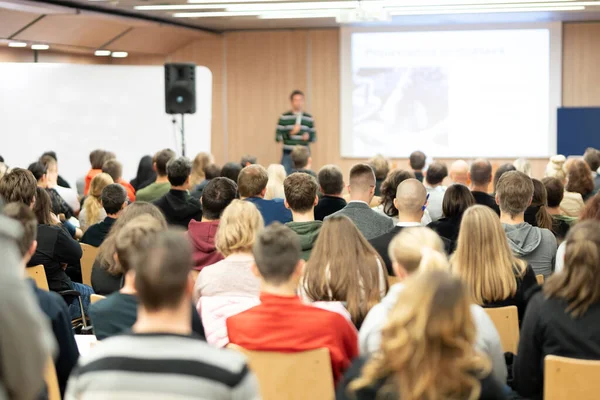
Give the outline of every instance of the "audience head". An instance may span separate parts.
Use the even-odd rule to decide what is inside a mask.
[[[57,185],[58,177],[58,167],[56,159],[50,155],[45,154],[40,158],[39,162],[46,168],[46,175],[49,187],[53,187]]]
[[[582,317],[590,307],[600,301],[600,222],[596,220],[587,220],[577,224],[571,228],[566,238],[566,244],[564,260],[564,270],[560,273],[554,275],[542,286],[546,296],[560,299],[568,303],[567,310],[574,318]]]
[[[595,220],[600,221],[600,194],[597,194],[586,202],[585,206],[581,212],[580,216],[579,221],[590,220]]]
[[[442,184],[444,180],[448,175],[448,168],[444,163],[440,162],[434,162],[430,164],[426,172],[425,181],[429,186],[437,186]]]
[[[416,179],[412,178],[405,180],[398,185],[395,198],[393,201],[395,207],[398,211],[399,219],[403,222],[420,222],[426,207],[428,197],[426,189],[422,183]]]
[[[205,178],[205,168],[211,163],[212,159],[212,155],[204,152],[202,152],[197,154],[192,163],[192,167],[190,185],[195,186],[202,182]]]
[[[228,178],[219,177],[210,180],[203,190],[201,200],[203,213],[202,218],[204,220],[219,220],[223,212],[226,208],[237,196],[237,184]]]
[[[453,183],[462,184],[468,186],[469,184],[469,166],[467,162],[463,160],[456,160],[451,164],[449,172],[449,176]]]
[[[166,227],[158,220],[149,215],[140,215],[132,220],[120,230],[116,237],[115,248],[117,259],[123,273],[135,272],[141,254],[144,249],[144,245],[151,236],[159,232],[166,230]]]
[[[92,151],[89,155],[89,159],[91,166],[92,169],[96,169],[100,170],[107,159],[107,152],[103,150],[99,149]]]
[[[123,170],[123,166],[118,160],[114,159],[110,159],[105,162],[102,167],[102,172],[110,175],[114,182],[118,182],[122,178]]]
[[[109,185],[113,184],[114,182],[110,175],[103,173],[99,173],[91,179],[90,188],[87,198],[84,200],[83,208],[86,212],[85,215],[87,222],[93,223],[98,220],[98,218],[103,208],[101,198],[103,190]]]
[[[297,170],[300,169],[305,169],[309,168],[312,161],[310,156],[310,152],[308,148],[309,147],[297,145],[295,146],[290,155],[292,160],[293,168]]]
[[[136,182],[137,180],[136,186],[138,186],[147,182],[155,181],[157,175],[153,168],[153,159],[150,155],[146,155],[141,158],[139,162],[136,177]],[[134,187],[137,191],[138,187]]]
[[[0,180],[6,174],[8,170],[8,166],[2,161],[0,161]]]
[[[493,184],[494,188],[494,192],[495,194],[498,182],[504,173],[512,171],[516,171],[516,169],[513,164],[507,163],[499,166],[494,175]]]
[[[329,164],[324,166],[319,170],[318,175],[318,181],[321,193],[325,195],[340,196],[344,189],[344,184],[343,173],[341,169],[337,165]]]
[[[251,165],[242,169],[237,180],[239,193],[241,198],[260,197],[264,197],[268,181],[268,174],[265,168],[260,165],[257,164]]]
[[[513,164],[517,171],[521,172],[525,174],[530,177],[531,177],[532,173],[531,172],[531,163],[525,158],[519,158],[514,161]]]
[[[532,180],[528,176],[521,172],[515,171],[509,171],[502,175],[496,187],[496,201],[502,213],[506,213],[513,218],[523,214],[526,209],[531,204],[534,192],[534,188]]]
[[[549,162],[546,167],[545,172],[545,177],[554,177],[560,180],[564,185],[566,182],[566,172],[565,168],[566,158],[564,155],[556,155],[551,157]]]
[[[5,174],[0,181],[0,196],[6,203],[13,202],[20,202],[31,207],[35,201],[37,182],[34,176],[30,171],[20,168],[14,168]]]
[[[252,165],[257,163],[257,157],[252,155],[247,154],[242,156],[240,164],[241,166],[241,168],[243,168],[247,166]]]
[[[270,164],[267,169],[268,177],[268,181],[266,193],[264,198],[269,200],[277,198],[282,199],[285,197],[284,192],[284,188],[283,184],[286,177],[286,172],[284,167],[280,164]]]
[[[596,172],[600,167],[600,151],[594,148],[587,148],[584,154],[583,158],[586,163],[587,163],[591,170],[591,171]]]
[[[204,171],[205,173],[205,179],[209,181],[213,179],[221,176],[221,168],[217,165],[213,163],[208,165],[207,165]]]
[[[300,279],[304,263],[301,258],[301,249],[300,240],[296,233],[289,228],[277,222],[275,222],[260,231],[253,246],[253,251],[255,262],[254,270],[255,274],[259,275],[265,284],[277,287],[279,286],[290,285],[296,288]]]
[[[167,176],[167,165],[170,160],[175,158],[176,155],[174,151],[170,149],[163,149],[155,154],[153,158],[153,166],[158,176],[163,177]]]
[[[242,168],[239,163],[232,162],[228,162],[222,167],[220,176],[228,178],[234,181],[234,182],[238,182],[238,178],[242,169]]]
[[[398,215],[398,210],[393,202],[396,196],[398,186],[404,181],[408,179],[414,179],[415,177],[414,173],[410,171],[399,169],[395,169],[389,173],[387,177],[381,185],[380,191],[381,193],[381,202],[384,214],[391,217],[394,217]]]
[[[40,160],[45,157],[49,157],[53,159],[56,163],[58,161],[57,159],[57,155],[55,151],[46,151],[41,155]]]
[[[29,207],[22,203],[18,202],[14,202],[6,205],[3,210],[4,215],[20,224],[23,230],[22,234],[18,239],[17,244],[24,264],[27,264],[35,252],[37,247],[37,241],[36,243],[38,221],[34,213]]]
[[[294,90],[290,95],[290,101],[292,106],[292,110],[298,112],[303,110],[304,106],[304,94],[302,91],[298,90]]]
[[[409,163],[412,170],[416,171],[420,171],[424,169],[426,164],[426,155],[421,151],[415,151],[410,154],[409,159]]]
[[[44,188],[48,188],[47,169],[43,163],[39,162],[34,162],[28,166],[28,170],[32,173],[37,182],[37,185]]]
[[[317,193],[318,189],[318,185],[314,177],[308,174],[300,172],[296,172],[287,177],[284,182],[285,204],[292,212],[301,214],[310,213],[312,214],[314,209],[318,202],[318,197]]]
[[[547,203],[548,207],[553,208],[558,208],[563,199],[564,195],[564,186],[562,182],[558,179],[553,177],[547,177],[541,180],[545,187],[547,194]]]
[[[190,161],[185,157],[179,157],[170,160],[167,164],[167,176],[172,188],[179,188],[186,189],[189,187],[190,177],[192,165]]]
[[[567,182],[565,187],[566,191],[579,193],[584,197],[590,194],[594,189],[594,180],[592,176],[592,172],[588,164],[584,161],[580,159],[574,159],[569,162],[567,173]]]
[[[390,243],[388,250],[388,254],[390,258],[394,272],[398,278],[402,280],[408,276],[418,271],[423,271],[435,269],[440,269],[449,270],[448,260],[445,254],[444,244],[440,237],[431,229],[424,227],[412,227],[409,229],[404,229],[397,234]]]
[[[390,170],[390,166],[388,161],[382,154],[378,154],[369,161],[369,165],[371,166],[374,171],[376,179],[381,181],[385,180],[388,175]]]
[[[106,173],[101,173],[94,176],[91,181],[90,186],[89,196],[99,199],[101,198],[102,192],[106,186],[115,183],[111,176]]]
[[[121,211],[127,206],[128,202],[127,193],[125,189],[120,184],[114,183],[108,185],[102,190],[101,199],[102,205],[105,210],[107,215],[116,217],[116,216],[120,215]]]
[[[218,230],[215,239],[215,245],[218,251],[226,257],[235,253],[250,253],[255,242],[257,234],[264,226],[263,218],[257,208],[252,203],[240,200],[233,200],[229,206],[227,206],[221,216]]]
[[[52,214],[52,204],[51,199],[49,195],[46,190],[40,187],[36,187],[35,203],[33,209],[39,224],[48,225],[58,225],[58,221],[56,217]]]
[[[477,159],[471,164],[469,174],[469,178],[471,182],[473,188],[485,188],[484,192],[487,192],[487,186],[491,183],[492,179],[492,165],[488,160],[484,159]]]
[[[536,179],[532,179],[534,190],[532,199],[531,206],[532,207],[538,208],[535,218],[536,218],[536,222],[535,226],[546,229],[552,230],[553,224],[553,220],[547,209],[548,204],[547,197],[547,192],[545,187],[543,183]]]
[[[442,203],[442,210],[444,217],[449,218],[460,219],[467,209],[475,204],[475,200],[470,190],[466,186],[459,184],[455,184],[448,187],[444,195]]]
[[[374,196],[376,181],[373,169],[367,164],[356,164],[351,168],[348,189],[351,199],[363,201],[369,204]]]

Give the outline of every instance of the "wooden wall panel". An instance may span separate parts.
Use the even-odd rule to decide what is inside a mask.
[[[30,49],[18,48],[0,47],[0,62],[34,62],[34,54]]]
[[[563,28],[563,77],[562,81],[563,93],[563,106],[600,106],[600,71],[598,67],[600,63],[600,23],[596,22],[588,23],[564,23]]]
[[[7,38],[9,37],[33,21],[41,15],[37,14],[5,9],[0,9],[0,38]]]
[[[176,28],[161,26],[148,26],[146,27],[137,27],[128,32],[111,43],[106,47],[110,50],[154,54],[169,54],[186,45],[199,36],[196,32]]]

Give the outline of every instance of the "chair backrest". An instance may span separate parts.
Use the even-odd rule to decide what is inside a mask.
[[[83,251],[82,257],[80,262],[81,266],[82,279],[82,283],[91,287],[91,276],[93,264],[98,254],[98,248],[92,246],[87,244],[81,243],[82,253]]]
[[[506,306],[508,307],[492,308],[485,308],[485,310],[493,322],[499,334],[503,348],[505,352],[510,352],[517,354],[519,339],[519,328],[518,311],[516,306]]]
[[[48,400],[61,400],[61,395],[57,375],[54,363],[50,357],[47,362],[44,374],[44,378],[47,388]]]
[[[241,352],[247,356],[250,369],[255,373],[259,383],[262,400],[278,400],[282,399],[291,400],[320,399],[328,400],[334,398],[334,384],[329,350],[325,348],[317,349],[303,352],[289,353],[250,351],[230,343],[227,347]]]
[[[544,378],[544,400],[562,400],[566,399],[589,400],[598,399],[600,391],[600,361],[581,360],[550,355],[545,357]]]
[[[90,300],[91,304],[93,304],[101,300],[107,298],[104,296],[95,294],[91,294],[90,296]]]
[[[538,274],[537,276],[536,274],[536,279],[539,285],[543,285],[545,281],[544,275],[540,274]]]
[[[39,265],[35,266],[26,268],[26,272],[29,278],[34,279],[35,283],[38,288],[44,290],[49,291],[49,287],[44,267],[43,265]]]

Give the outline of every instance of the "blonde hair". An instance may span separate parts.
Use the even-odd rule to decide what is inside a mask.
[[[204,152],[202,152],[197,154],[192,163],[192,171],[190,177],[190,184],[192,188],[202,182],[205,178],[205,174],[204,169],[210,164],[212,159],[212,155]]]
[[[445,252],[443,241],[434,231],[429,228],[423,227],[413,227],[403,229],[390,243],[388,251],[389,256],[393,263],[401,265],[409,275],[417,271],[432,270],[436,269],[449,270],[448,261]]]
[[[532,170],[531,163],[525,158],[518,158],[520,159],[516,159],[513,163],[513,165],[516,169],[516,170],[525,174],[530,177],[532,177],[532,175],[531,168]]]
[[[366,363],[359,378],[349,384],[349,390],[356,391],[374,384],[384,379],[386,383],[377,395],[384,399],[386,394],[397,393],[402,400],[407,400],[463,398],[471,400],[478,399],[481,392],[480,378],[489,374],[491,366],[489,360],[475,350],[476,330],[470,310],[470,303],[466,289],[460,280],[443,271],[431,271],[418,274],[409,281],[399,296],[395,306],[389,315],[387,324],[382,331],[381,351]]]
[[[497,215],[491,208],[481,205],[475,205],[467,210],[463,216],[456,250],[451,258],[452,271],[465,282],[470,291],[472,299],[476,304],[482,305],[488,302],[504,300],[514,295],[517,290],[516,272],[521,278],[526,271],[527,265],[524,261],[517,259],[511,251],[504,231]]]
[[[564,184],[566,180],[566,168],[565,170],[566,157],[563,155],[556,155],[551,157],[549,162],[546,167],[545,172],[545,177],[553,177],[558,179]]]
[[[104,188],[109,185],[115,183],[109,174],[103,172],[103,173],[98,174],[91,180],[89,193],[83,204],[83,210],[85,210],[86,224],[88,227],[98,222],[99,216],[103,208],[101,201],[101,195]]]
[[[226,257],[234,253],[245,252],[251,252],[258,232],[264,227],[264,222],[262,217],[255,205],[249,202],[240,200],[233,200],[229,206],[224,211],[220,219],[219,227],[215,239],[215,244],[217,249],[222,255]]]
[[[268,200],[277,199],[285,199],[284,188],[283,183],[286,178],[286,172],[284,167],[280,164],[270,164],[267,169],[268,177],[268,181],[266,189],[266,193],[264,198]]]

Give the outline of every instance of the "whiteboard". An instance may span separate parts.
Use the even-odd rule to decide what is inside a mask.
[[[173,125],[171,116],[165,113],[164,70],[163,66],[125,66],[24,63],[0,63],[0,134],[2,144],[0,152],[9,166],[26,168],[32,162],[36,161],[43,152],[53,150],[58,154],[59,172],[74,187],[75,181],[85,175],[89,169],[89,153],[96,148],[115,152],[119,161],[123,163],[123,178],[129,180],[135,176],[140,158],[168,147],[180,152],[180,135]],[[185,115],[186,155],[191,158],[199,151],[210,152],[212,91],[212,74],[207,67],[196,67],[196,115]],[[177,128],[180,119],[177,115]]]

